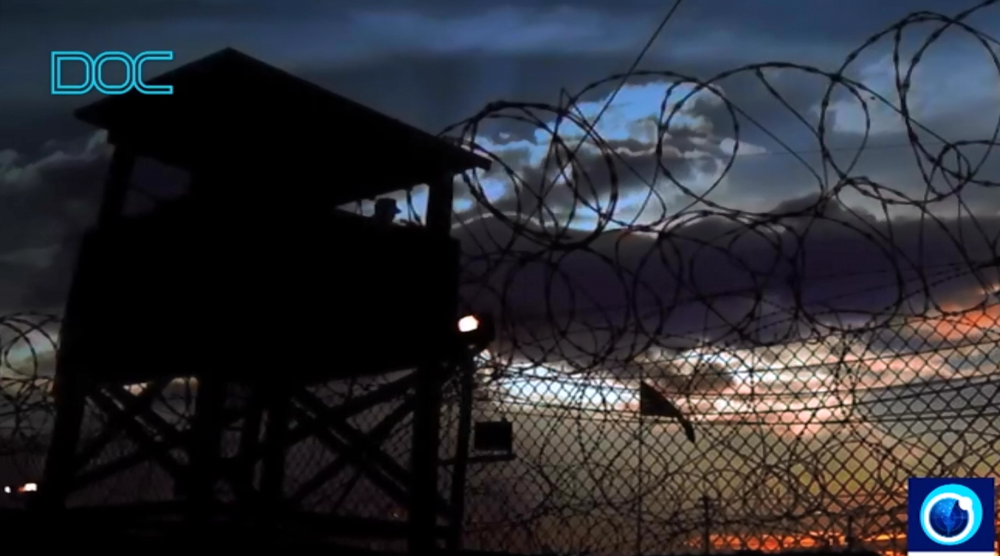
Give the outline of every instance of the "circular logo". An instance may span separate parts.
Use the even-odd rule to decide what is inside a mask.
[[[974,492],[968,488],[960,485],[951,484],[936,488],[927,496],[922,504],[920,515],[920,524],[925,534],[936,543],[943,545],[957,545],[969,540],[979,529],[982,519],[982,503]]]

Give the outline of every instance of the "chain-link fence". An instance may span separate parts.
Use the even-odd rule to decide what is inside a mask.
[[[469,548],[531,552],[625,554],[861,546],[884,552],[905,552],[906,479],[911,476],[993,476],[997,471],[995,395],[997,340],[990,335],[995,323],[971,312],[955,318],[924,319],[915,327],[902,322],[871,332],[757,348],[696,348],[633,363],[631,373],[579,372],[565,365],[500,364],[487,353],[481,356],[474,415],[477,422],[508,421],[514,432],[513,458],[471,463],[466,489],[465,545]],[[327,482],[309,481],[340,456],[310,438],[289,449],[287,495],[309,511],[404,521],[406,508],[351,462]],[[5,387],[3,483],[14,488],[38,480],[48,424],[44,376],[6,375]],[[73,506],[168,500],[174,495],[169,475],[155,463],[145,463],[98,481],[73,497]],[[388,425],[378,425],[408,398],[404,395],[355,416],[350,424],[378,437],[386,453],[405,467],[408,459],[410,418],[405,414]],[[184,429],[194,388],[180,381],[164,392],[157,412]],[[318,397],[334,406],[369,393],[375,384],[330,384],[317,389]],[[640,401],[639,381],[655,384],[681,417],[657,415]],[[453,457],[457,415],[456,398],[448,395],[442,422],[445,428],[442,461]],[[943,341],[902,351],[897,343],[925,326],[935,326]],[[126,455],[140,447],[117,439],[93,459],[95,466]],[[401,549],[400,542],[371,542],[367,546]],[[89,419],[95,431],[105,414],[95,411]],[[444,466],[441,492],[448,493],[450,475]],[[19,503],[15,491],[3,499],[6,506]],[[667,367],[673,371],[669,387],[661,380]],[[694,439],[687,436],[683,421],[690,421]],[[236,432],[225,444],[235,450]],[[962,328],[976,315],[975,329]],[[995,314],[990,305],[980,315]]]

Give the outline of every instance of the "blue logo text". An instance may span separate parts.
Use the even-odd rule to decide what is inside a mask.
[[[144,63],[152,61],[172,61],[175,54],[171,51],[145,51],[133,57],[123,52],[113,51],[105,52],[93,57],[87,53],[78,51],[52,51],[51,56],[51,95],[83,95],[95,89],[104,95],[122,95],[134,89],[143,94],[152,95],[173,95],[173,85],[152,85],[144,83],[142,75]],[[82,64],[84,69],[83,83],[63,84],[63,64],[69,62]],[[125,69],[125,78],[122,83],[112,84],[105,83],[102,72],[108,62],[121,63]]]

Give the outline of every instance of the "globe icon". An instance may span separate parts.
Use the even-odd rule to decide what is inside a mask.
[[[941,499],[934,503],[929,512],[928,521],[934,532],[943,537],[950,538],[961,534],[970,521],[972,508],[963,508],[959,497],[949,496]]]

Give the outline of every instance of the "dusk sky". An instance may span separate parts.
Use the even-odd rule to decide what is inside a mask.
[[[750,71],[715,82],[679,108],[656,161],[656,120],[671,79],[659,74],[628,82],[596,126],[608,146],[618,154],[620,182],[612,184],[596,150],[581,149],[581,165],[594,172],[583,196],[604,207],[616,193],[615,223],[599,225],[599,212],[576,200],[564,181],[542,196],[552,212],[542,216],[529,189],[553,177],[544,165],[549,136],[525,124],[493,121],[473,140],[517,171],[529,184],[513,187],[498,168],[478,178],[483,194],[499,212],[537,227],[555,224],[583,233],[601,227],[609,232],[588,252],[576,252],[558,262],[571,280],[550,295],[540,264],[513,282],[518,292],[502,302],[481,293],[471,303],[508,314],[538,316],[550,302],[559,314],[573,306],[594,312],[639,301],[640,313],[612,319],[617,330],[592,334],[598,320],[574,319],[589,345],[555,342],[553,330],[542,331],[541,347],[517,347],[506,352],[526,375],[496,385],[515,415],[519,398],[555,402],[591,414],[603,409],[628,414],[635,406],[637,368],[704,425],[697,446],[648,448],[663,457],[625,456],[616,465],[649,467],[640,474],[659,477],[661,492],[652,494],[660,517],[669,514],[671,499],[697,505],[694,483],[736,499],[744,486],[731,486],[738,469],[785,465],[804,485],[812,480],[863,491],[879,481],[887,501],[910,470],[931,469],[937,437],[930,419],[917,435],[907,431],[905,419],[937,405],[984,409],[995,396],[996,305],[980,306],[951,320],[940,313],[990,303],[1000,283],[995,270],[970,270],[997,257],[1000,165],[982,146],[963,151],[977,165],[975,181],[958,195],[946,195],[949,176],[927,175],[914,154],[899,108],[892,35],[858,54],[844,74],[866,86],[865,109],[843,89],[834,92],[824,114],[821,104],[830,81],[797,68],[769,69],[762,73],[783,103]],[[483,109],[491,101],[559,103],[561,94],[627,70],[674,2],[507,0],[0,0],[0,314],[27,309],[60,313],[79,235],[91,222],[109,154],[103,136],[72,118],[71,110],[98,98],[49,96],[49,51],[174,50],[175,64],[150,65],[164,71],[229,46],[435,134]],[[955,0],[684,0],[638,67],[704,80],[747,64],[787,62],[835,73],[865,40],[917,10],[953,14],[975,5]],[[950,30],[921,57],[905,102],[916,132],[933,155],[946,141],[990,141],[1000,118],[1000,73],[989,50],[966,33]],[[780,344],[779,355],[744,344],[720,348],[720,340],[733,340],[731,323],[749,318],[759,336],[771,340],[813,322],[829,332],[838,321],[858,325],[893,318],[888,333],[863,338],[834,334],[836,341],[819,347],[790,340]],[[457,185],[456,232],[470,253],[498,260],[500,248],[475,242],[510,230],[495,218],[484,217],[465,185]],[[581,445],[555,462],[540,437],[522,440],[525,460],[577,469],[603,465]],[[771,231],[745,233],[745,222],[718,216],[750,213],[786,214],[826,202],[811,214],[777,218]],[[595,443],[612,432],[558,415],[531,418]],[[606,346],[611,353],[636,339],[668,348],[670,363],[659,362],[657,350],[587,361],[584,353]],[[968,430],[982,434],[962,441],[968,453],[982,451],[997,418],[982,413],[961,416]],[[530,385],[570,367],[600,375],[540,395]],[[845,470],[838,457],[899,458],[893,481],[883,471]],[[909,58],[939,24],[913,25],[902,38],[900,72],[911,70]],[[1000,32],[1000,6],[986,6],[969,17],[968,24],[990,35]],[[617,81],[581,97],[577,110],[589,118],[600,112]],[[594,475],[563,482],[567,508],[576,492],[593,487]],[[561,352],[547,368],[522,361],[560,343]],[[896,204],[882,206],[860,182],[891,189]],[[982,454],[968,473],[996,472],[997,458]],[[665,101],[668,111],[695,88],[683,84]],[[834,152],[824,166],[817,126],[825,116],[825,145]],[[157,188],[168,172],[148,167],[141,176]],[[725,468],[689,470],[697,461],[730,461]],[[621,282],[620,268],[638,273],[643,287]],[[540,333],[527,316],[510,334]],[[749,513],[759,510],[746,495],[731,511]],[[807,445],[816,457],[807,464],[790,455]],[[847,386],[833,368],[844,364],[855,372]],[[949,393],[933,390],[933,380],[957,380]],[[563,295],[572,288],[592,294],[586,302]],[[524,495],[516,504],[523,513],[539,501]],[[579,129],[563,123],[562,138],[580,138]],[[489,281],[497,285],[508,272],[501,263]],[[726,103],[738,106],[738,137]],[[635,425],[618,425],[623,439],[636,434]],[[865,152],[848,168],[868,130]],[[794,466],[815,465],[808,480]],[[654,251],[665,254],[657,264],[643,258]],[[978,353],[962,339],[989,344]],[[716,218],[701,218],[693,210],[708,209]],[[734,442],[733,430],[754,430]],[[922,210],[910,201],[933,198]],[[652,189],[662,199],[644,203]]]

